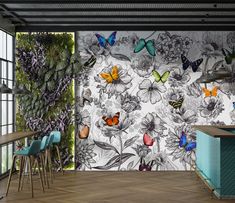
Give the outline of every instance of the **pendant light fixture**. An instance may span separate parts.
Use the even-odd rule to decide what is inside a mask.
[[[12,89],[11,89],[5,84],[4,79],[2,84],[0,84],[0,93],[5,94],[7,94],[12,93]]]

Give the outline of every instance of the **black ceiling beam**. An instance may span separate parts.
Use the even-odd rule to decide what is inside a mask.
[[[139,31],[140,29],[143,31],[151,31],[155,30],[162,31],[168,30],[166,31],[235,31],[235,26],[221,25],[222,26],[206,25],[196,25],[198,26],[189,25],[181,26],[177,25],[173,26],[161,25],[162,26],[156,25],[127,25],[129,26],[121,25],[113,25],[109,26],[101,25],[103,26],[98,25],[88,26],[80,25],[82,26],[30,26],[24,27],[26,26],[16,26],[16,32],[64,32],[85,31],[111,31],[115,30],[122,31]]]
[[[197,21],[149,21],[151,22],[147,21],[88,21],[90,22],[83,21],[79,22],[73,21],[75,22],[67,21],[69,22],[63,21],[50,22],[42,21],[36,21],[28,22],[28,26],[37,25],[43,25],[41,26],[48,25],[57,25],[57,26],[69,24],[73,25],[88,24],[92,26],[92,25],[99,24],[103,25],[108,24],[108,25],[117,24],[125,25],[126,24],[144,24],[163,25],[187,25],[185,24],[189,25],[208,24],[214,25],[223,24],[227,24],[234,25],[235,27],[235,21],[208,21],[201,19],[203,20]],[[13,22],[13,23],[17,25],[17,22]]]
[[[118,4],[133,3],[137,4],[140,3],[144,3],[165,4],[180,3],[195,4],[199,3],[206,4],[210,3],[215,4],[229,4],[234,2],[231,0],[193,0],[195,1],[187,0],[118,0],[120,1],[114,0],[68,0],[42,0],[1,0],[1,3],[8,4],[75,4],[73,3],[80,4],[93,4],[97,3],[112,4]]]
[[[90,14],[84,15],[43,15],[38,15],[32,14],[34,15],[20,15],[21,18],[25,18],[25,19],[29,18],[30,19],[34,18],[38,18],[42,19],[42,21],[45,19],[52,18],[61,19],[70,19],[70,18],[74,19],[79,18],[77,19],[84,18],[143,18],[141,17],[148,18],[208,18],[206,19],[215,18],[235,18],[235,15],[206,15],[208,14],[202,15],[169,15],[171,14],[165,15],[88,15]],[[4,17],[9,18],[13,18],[10,16],[5,15]]]
[[[129,11],[153,11],[157,12],[157,11],[176,12],[185,12],[190,11],[188,12],[199,11],[203,11],[208,12],[212,11],[221,12],[235,12],[235,8],[98,8],[73,8],[50,8],[47,7],[43,8],[13,8],[9,9],[9,11],[14,12],[61,12],[59,11],[68,12],[79,12],[99,11],[124,11],[122,12]]]

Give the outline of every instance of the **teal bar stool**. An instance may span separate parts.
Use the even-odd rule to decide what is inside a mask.
[[[53,140],[53,146],[55,146],[59,160],[60,164],[60,168],[63,175],[64,174],[62,161],[60,153],[59,146],[58,146],[61,141],[61,132],[59,131],[53,131],[50,133],[54,135]]]
[[[40,151],[41,141],[39,140],[34,140],[29,147],[23,149],[15,152],[13,158],[12,164],[9,176],[7,187],[6,196],[8,195],[10,184],[14,167],[17,156],[21,158],[19,180],[18,192],[19,191],[21,182],[22,175],[24,170],[24,160],[28,162],[29,173],[31,189],[32,193],[32,197],[34,197],[33,187],[32,172],[32,167],[31,158],[34,158],[37,164],[39,172],[39,175],[43,192],[44,192],[44,188],[43,184],[42,177],[40,169],[40,163],[38,155],[39,155]]]
[[[53,144],[54,134],[52,133],[51,132],[48,138],[46,143],[45,154],[45,168],[48,168],[50,177],[51,183],[53,183],[52,172],[52,165],[51,154],[51,150],[53,146]]]

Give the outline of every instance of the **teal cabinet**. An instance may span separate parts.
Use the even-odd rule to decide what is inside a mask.
[[[200,175],[210,186],[210,187],[214,189],[214,194],[219,198],[235,198],[235,129],[229,129],[230,134],[232,132],[234,136],[213,136],[199,130],[197,130],[197,139],[196,162],[196,170]],[[225,130],[228,131],[228,129]]]

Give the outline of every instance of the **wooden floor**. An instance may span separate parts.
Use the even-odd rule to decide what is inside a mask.
[[[204,185],[194,172],[68,172],[63,176],[57,173],[53,185],[43,193],[40,187],[40,183],[36,176],[34,177],[35,193],[35,198],[32,200],[28,182],[22,192],[17,192],[17,176],[15,176],[11,186],[9,195],[0,201],[0,203],[8,202],[11,203],[89,203],[167,203],[175,202],[173,203],[209,203],[218,202],[222,203],[227,202],[235,202],[235,200],[219,200],[215,198],[212,199],[209,191]],[[0,182],[1,194],[5,190],[6,180]]]

